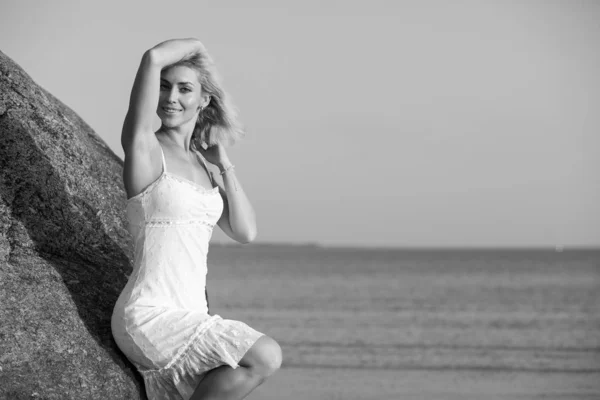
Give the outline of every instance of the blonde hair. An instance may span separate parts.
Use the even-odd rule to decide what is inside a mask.
[[[196,71],[201,85],[202,94],[211,96],[208,104],[200,113],[193,132],[191,144],[199,148],[205,142],[209,147],[218,143],[226,145],[231,145],[245,136],[245,132],[237,117],[237,110],[231,103],[227,94],[222,87],[222,80],[217,71],[213,60],[207,52],[203,51],[183,59],[164,68],[163,71],[176,66],[186,66]]]

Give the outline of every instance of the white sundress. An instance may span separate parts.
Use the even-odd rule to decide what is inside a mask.
[[[209,315],[205,291],[207,268],[207,255],[212,231],[223,210],[223,201],[216,186],[211,189],[206,189],[190,181],[169,173],[162,153],[163,171],[161,176],[141,193],[129,199],[126,208],[129,231],[133,237],[135,246],[133,271],[114,308],[111,323],[112,332],[118,346],[143,375],[148,400],[167,399],[188,400],[207,371],[223,365],[237,368],[242,357],[263,334],[241,322],[222,319],[219,315]],[[205,161],[199,157],[205,168]]]

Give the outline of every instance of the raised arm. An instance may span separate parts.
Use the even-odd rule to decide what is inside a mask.
[[[198,39],[176,39],[165,41],[146,51],[143,56],[137,73],[131,93],[128,111],[124,122],[121,139],[122,146],[126,155],[141,145],[146,144],[154,138],[152,129],[153,119],[155,115],[159,97],[160,75],[162,68],[186,58],[204,50],[204,46]]]
[[[220,194],[224,202],[224,210],[218,222],[218,226],[231,238],[242,244],[246,244],[251,242],[257,237],[257,228],[255,212],[251,204],[235,174],[233,169],[222,168],[227,170],[217,182]]]
[[[239,181],[236,176],[233,165],[230,161],[222,144],[219,143],[205,149],[201,147],[197,149],[207,161],[219,168],[223,173],[218,176],[213,175],[219,188],[219,192],[223,199],[224,203],[224,208],[221,216],[218,222],[218,226],[232,239],[244,244],[252,242],[257,237],[257,228],[255,212]]]

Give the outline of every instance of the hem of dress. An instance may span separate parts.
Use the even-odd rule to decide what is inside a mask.
[[[158,369],[149,369],[139,366],[138,369],[142,374],[149,373],[155,374],[163,372],[171,368],[185,355],[188,350],[194,343],[199,336],[203,334],[218,321],[222,319],[219,315],[213,315],[206,321],[198,327],[198,328],[190,338],[186,344],[180,348],[172,359],[164,366]]]

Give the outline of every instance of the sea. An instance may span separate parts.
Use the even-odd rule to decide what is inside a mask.
[[[283,349],[282,369],[251,395],[249,399],[560,399],[600,399],[600,249],[393,249],[337,248],[308,245],[299,246],[267,244],[233,245],[213,244],[210,249],[207,285],[211,312],[228,319],[237,319],[274,338]]]

